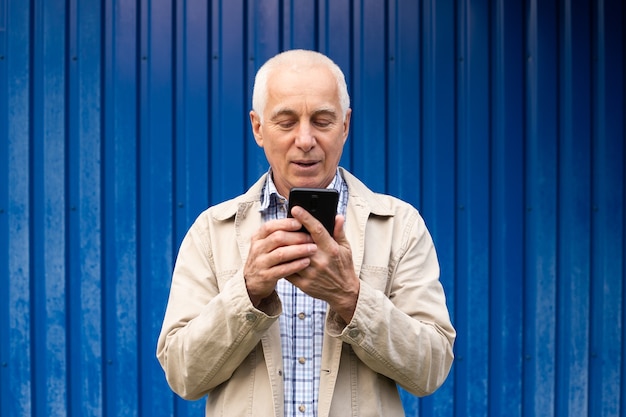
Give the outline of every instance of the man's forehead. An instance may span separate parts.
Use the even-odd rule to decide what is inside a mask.
[[[268,90],[280,90],[287,85],[292,85],[296,84],[300,85],[304,88],[322,85],[324,84],[331,88],[337,85],[336,79],[330,69],[321,65],[302,67],[279,67],[270,72],[267,81],[267,86]]]
[[[301,68],[283,67],[275,69],[267,81],[267,97],[265,112],[268,117],[272,118],[282,115],[293,115],[334,114],[341,113],[341,107],[339,99],[339,92],[336,80],[329,69],[320,65]]]

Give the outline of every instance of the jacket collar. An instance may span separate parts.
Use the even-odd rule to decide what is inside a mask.
[[[393,216],[393,212],[378,195],[365,186],[360,180],[348,171],[339,166],[340,175],[346,180],[349,195],[348,204],[357,204],[365,209],[366,212],[378,216]],[[218,221],[223,221],[231,218],[239,214],[245,217],[248,211],[255,208],[258,210],[260,207],[261,194],[268,175],[266,172],[243,194],[231,200],[225,202],[215,207],[213,214],[214,219]]]
[[[261,193],[267,177],[267,173],[259,178],[245,193],[233,199],[227,201],[216,206],[213,211],[213,218],[218,221],[223,221],[233,217],[239,213],[245,216],[247,212],[252,208],[260,208]]]
[[[365,206],[368,213],[378,216],[388,217],[394,214],[392,210],[379,195],[371,190],[362,182],[356,177],[348,171],[340,167],[340,173],[344,178],[348,186],[349,199],[348,200],[348,205],[357,203]]]

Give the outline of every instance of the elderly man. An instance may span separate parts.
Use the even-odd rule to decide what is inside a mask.
[[[207,209],[193,224],[182,242],[173,275],[169,300],[156,352],[171,388],[183,398],[196,399],[207,394],[206,416],[404,416],[397,385],[418,396],[429,395],[443,383],[452,365],[455,331],[449,319],[433,241],[417,209],[393,197],[375,193],[338,164],[349,132],[351,113],[346,83],[342,71],[327,57],[314,51],[294,50],[278,54],[263,65],[256,75],[250,119],[255,140],[264,150],[270,169],[245,194]],[[334,188],[340,195],[332,236],[308,211],[296,206],[287,218],[287,199],[293,187]],[[303,225],[311,234],[300,231]]]

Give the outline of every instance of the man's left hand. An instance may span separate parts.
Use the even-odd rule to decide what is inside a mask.
[[[310,265],[297,273],[286,277],[287,280],[307,294],[315,298],[325,300],[334,311],[339,314],[346,323],[350,322],[356,308],[360,286],[360,282],[354,270],[351,249],[343,228],[345,221],[344,215],[336,215],[333,237],[329,234],[322,224],[303,208],[299,207],[294,207],[291,212],[294,218],[303,224],[310,233],[313,240],[317,246],[317,250],[310,257]]]

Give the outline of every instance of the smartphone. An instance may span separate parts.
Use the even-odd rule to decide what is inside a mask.
[[[318,220],[322,223],[331,236],[333,235],[339,195],[338,191],[333,189],[301,188],[291,188],[289,196],[289,200],[288,217],[292,217],[291,212],[292,207],[299,206],[306,210]],[[310,233],[302,226],[301,232]]]

